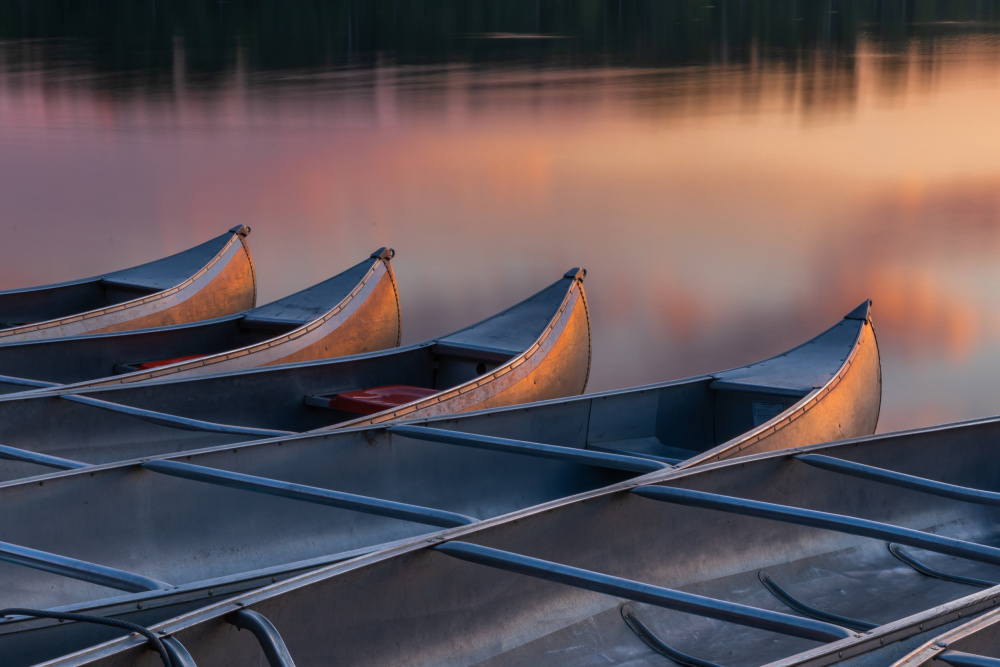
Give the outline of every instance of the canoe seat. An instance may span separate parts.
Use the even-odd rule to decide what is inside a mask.
[[[305,396],[305,403],[312,406],[330,408],[354,414],[366,415],[375,413],[436,394],[439,390],[430,388],[405,385],[388,385],[323,396]]]
[[[137,366],[137,370],[147,370],[176,363],[198,359],[202,358],[209,355],[186,355],[168,359],[143,362]]]

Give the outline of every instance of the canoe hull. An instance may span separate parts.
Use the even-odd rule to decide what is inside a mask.
[[[238,228],[217,254],[205,265],[185,281],[168,289],[101,309],[89,311],[68,317],[0,330],[0,343],[55,338],[92,333],[102,333],[165,326],[228,315],[252,308],[256,300],[256,286],[253,260],[245,240],[246,228]]]
[[[882,385],[880,358],[877,342],[870,318],[866,314],[865,323],[858,333],[856,343],[838,373],[823,386],[815,390],[792,410],[752,431],[684,463],[682,468],[731,459],[736,457],[775,451],[808,445],[870,435],[876,430],[880,409]]]
[[[439,395],[367,417],[338,424],[335,429],[383,423],[400,419],[413,419],[578,395],[585,390],[589,375],[591,356],[591,339],[589,315],[581,277],[575,280],[562,305],[546,329],[535,344],[525,352],[491,373]]]
[[[74,384],[73,388],[109,386],[167,377],[174,378],[247,369],[257,367],[323,359],[378,351],[398,346],[401,338],[401,324],[397,285],[393,270],[387,258],[376,262],[357,288],[345,299],[321,319],[265,342],[228,353],[140,372],[105,378],[98,381]]]

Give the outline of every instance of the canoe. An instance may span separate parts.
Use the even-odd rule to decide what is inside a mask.
[[[228,232],[186,251],[142,265],[100,276],[56,284],[0,292],[0,342],[24,341],[164,326],[217,317],[249,309],[255,305],[256,287],[253,263],[246,240],[251,228],[238,225]]]
[[[439,338],[387,351],[181,378],[167,377],[122,385],[72,389],[50,388],[0,396],[0,444],[64,458],[100,463],[332,427],[346,427],[404,417],[426,416],[580,394],[586,386],[590,362],[590,331],[583,286],[584,271],[575,269],[545,289],[491,318]],[[1,479],[12,479],[37,473],[14,462],[0,467]]]
[[[686,409],[691,393],[710,381],[734,381],[756,368],[757,383],[765,372],[795,386],[819,381],[823,401],[844,401],[838,394],[850,388],[873,403],[869,411],[826,418],[849,430],[874,430],[879,385],[877,353],[866,304],[855,319],[847,318],[809,342],[775,358],[729,371],[625,391],[435,419],[412,420],[385,427],[364,427],[186,452],[182,454],[87,468],[0,485],[0,499],[5,508],[0,558],[10,559],[25,547],[87,562],[67,578],[10,564],[1,577],[4,600],[10,605],[52,607],[149,624],[228,595],[280,580],[397,542],[431,534],[440,526],[461,525],[617,483],[670,465],[659,456],[624,453],[600,439],[591,444],[577,438],[581,413],[592,413],[593,435],[618,429],[619,443],[633,430],[635,449],[647,438],[633,429],[657,411]],[[118,631],[87,624],[61,624],[38,620],[0,623],[0,651],[11,663],[26,664],[115,635]],[[803,397],[766,422],[728,440],[729,450],[783,441],[784,428],[773,429],[810,402]],[[110,588],[85,583],[97,565],[119,571]],[[861,387],[862,357],[874,352],[875,362]],[[830,412],[817,405],[794,421],[802,422]],[[623,410],[634,415],[635,421],[608,417]],[[176,586],[163,591],[150,579]],[[826,433],[817,423],[811,433]],[[47,516],[41,525],[31,517]]]
[[[209,320],[148,329],[13,343],[0,343],[0,391],[25,391],[24,378],[77,388],[135,382],[160,377],[180,377],[369,352],[397,346],[400,341],[399,304],[395,278],[389,262],[394,253],[391,249],[381,248],[364,261],[327,280],[279,300],[243,312]]]
[[[687,469],[661,472],[415,540],[280,582],[153,625],[155,632],[194,657],[192,664],[246,664],[260,659],[262,633],[238,633],[237,628],[267,623],[276,647],[285,646],[298,665],[528,665],[585,667],[604,664],[661,665],[673,662],[702,665],[887,665],[940,633],[942,625],[996,608],[1000,575],[1000,538],[996,526],[996,507],[1000,502],[1000,418],[994,418],[773,452]],[[155,665],[141,637],[127,636],[45,665]]]
[[[936,636],[905,657],[893,663],[891,667],[925,667],[933,663],[936,667],[947,665],[955,667],[1000,667],[1000,609],[993,609],[979,617],[961,624]],[[954,625],[960,622],[956,611],[955,618],[942,626]],[[993,588],[994,595],[1000,595],[1000,587]]]
[[[775,357],[725,371],[646,386],[462,415],[432,422],[412,419],[406,422],[418,424],[651,458],[684,467],[801,445],[867,435],[875,432],[881,403],[881,373],[879,352],[871,318],[871,303],[867,300],[822,334]]]

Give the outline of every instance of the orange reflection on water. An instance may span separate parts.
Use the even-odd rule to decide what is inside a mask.
[[[492,313],[578,264],[586,266],[594,333],[592,390],[631,385],[720,369],[780,352],[819,332],[866,298],[872,297],[885,374],[884,422],[897,427],[1000,411],[980,397],[1000,389],[966,367],[998,367],[1000,211],[1000,134],[994,127],[1000,100],[996,42],[956,42],[926,53],[916,49],[887,58],[864,44],[854,56],[816,54],[800,68],[770,64],[648,70],[607,68],[473,71],[458,65],[438,72],[399,68],[336,72],[332,83],[308,89],[290,75],[266,86],[238,68],[230,85],[214,91],[189,90],[181,70],[172,98],[117,96],[79,84],[44,82],[43,72],[0,80],[0,196],[4,239],[19,251],[0,266],[4,287],[76,277],[150,259],[145,239],[152,235],[166,251],[178,250],[238,223],[250,224],[262,299],[271,299],[326,277],[383,244],[396,247],[406,341],[429,337]],[[943,365],[969,384],[932,412],[910,387],[933,387]],[[61,258],[55,265],[38,266],[38,256]]]

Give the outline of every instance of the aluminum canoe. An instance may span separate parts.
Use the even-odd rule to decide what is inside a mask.
[[[188,250],[156,261],[100,276],[62,283],[0,292],[0,343],[157,327],[214,318],[253,308],[256,300],[256,283],[252,258],[245,239],[251,228],[238,225],[228,232]]]
[[[590,329],[583,286],[584,271],[575,269],[537,294],[490,318],[440,338],[387,351],[176,379],[168,377],[116,386],[71,389],[51,388],[0,396],[0,444],[67,458],[99,463],[331,427],[346,427],[407,417],[426,416],[580,394],[586,386],[590,363]],[[379,387],[402,387],[422,393],[422,398],[362,415],[341,409],[337,397]],[[0,479],[11,479],[33,473],[14,464],[0,466]]]
[[[621,664],[633,667],[672,664],[741,666],[756,665],[890,665],[955,622],[997,608],[1000,591],[1000,538],[996,519],[1000,496],[1000,417],[762,454],[684,470],[660,472],[385,549],[232,598],[153,626],[154,631],[199,665],[247,664],[261,659],[263,649],[286,650],[298,665],[536,665],[552,667]],[[130,635],[44,665],[156,665],[159,660],[143,639]],[[259,622],[273,629],[269,634],[238,631]]]
[[[52,607],[146,623],[156,622],[225,596],[280,580],[396,542],[432,534],[439,526],[486,519],[623,481],[645,473],[671,467],[661,454],[639,453],[651,439],[637,425],[693,410],[690,395],[714,382],[734,382],[754,368],[755,392],[760,392],[765,369],[778,388],[814,383],[818,386],[798,401],[779,390],[767,399],[790,403],[784,411],[755,427],[753,402],[718,401],[742,416],[746,432],[728,437],[728,449],[785,442],[785,429],[776,427],[810,403],[808,396],[820,391],[824,400],[848,402],[836,392],[850,390],[870,403],[868,411],[845,410],[839,417],[827,417],[844,429],[869,433],[875,428],[879,382],[877,354],[866,304],[826,332],[776,358],[724,372],[623,391],[507,409],[296,436],[69,471],[0,485],[0,499],[9,518],[0,534],[9,551],[25,547],[89,563],[67,577],[18,565],[0,566],[0,597],[17,606]],[[120,631],[92,625],[34,620],[0,623],[0,652],[14,664],[25,664],[114,635]],[[97,564],[176,586],[124,594],[86,582]],[[354,507],[317,506],[320,494],[356,494]],[[818,423],[797,437],[820,437],[827,432]],[[689,450],[690,460],[677,462],[677,469],[706,458]],[[588,414],[594,442],[580,438]],[[731,425],[735,415],[721,410],[718,423]],[[386,508],[385,501],[409,504],[406,517],[401,507]],[[720,453],[712,438],[697,446]],[[827,413],[816,406],[809,411],[815,417]],[[131,579],[117,584],[133,591]],[[724,396],[733,388],[710,390]],[[802,414],[793,421],[803,423],[811,417]],[[289,489],[288,482],[312,488]],[[258,479],[236,478],[234,472]]]
[[[355,266],[319,284],[263,306],[219,318],[150,329],[12,343],[0,343],[0,391],[24,392],[26,379],[65,385],[71,388],[130,383],[161,377],[181,377],[370,352],[398,346],[400,339],[400,311],[395,279],[390,263],[394,251],[383,247]]]

